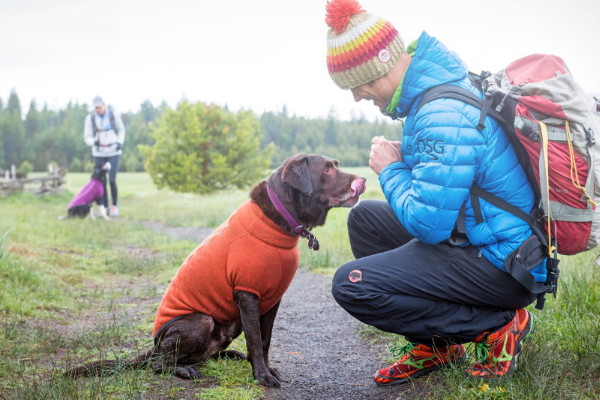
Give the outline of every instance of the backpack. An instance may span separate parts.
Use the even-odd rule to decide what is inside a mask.
[[[556,281],[558,277],[558,263],[557,254],[576,254],[596,247],[600,242],[600,145],[596,141],[596,134],[600,135],[600,104],[596,99],[586,93],[573,79],[568,68],[561,58],[551,55],[534,54],[514,61],[504,69],[494,74],[485,71],[480,74],[468,73],[472,83],[484,93],[483,100],[467,90],[454,85],[442,85],[431,88],[422,97],[419,106],[438,98],[455,98],[482,110],[477,128],[483,130],[485,117],[489,115],[496,119],[508,135],[535,194],[536,205],[530,214],[525,213],[502,199],[474,185],[471,189],[471,198],[481,198],[500,208],[512,213],[528,223],[536,236],[543,239],[547,255],[548,280],[545,284],[547,292],[556,293]],[[539,293],[544,291],[525,276],[525,271],[512,271],[507,269],[512,275],[532,291]],[[543,307],[543,302],[537,308]]]
[[[108,115],[109,117],[109,121],[111,125],[111,127],[118,135],[118,126],[117,126],[115,118],[114,113],[111,108],[107,108]],[[96,123],[95,115],[95,111],[90,114],[91,118],[90,118],[92,126],[92,130],[95,134],[96,133],[98,129]]]

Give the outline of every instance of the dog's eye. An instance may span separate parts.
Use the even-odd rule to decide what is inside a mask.
[[[337,167],[337,163],[334,159],[333,161],[330,161],[325,164],[324,163],[324,168],[323,173],[326,174],[331,174],[335,173],[336,167]]]

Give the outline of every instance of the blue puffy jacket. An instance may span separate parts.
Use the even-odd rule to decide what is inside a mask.
[[[486,117],[484,130],[480,131],[476,128],[481,110],[454,99],[436,99],[417,109],[422,95],[431,87],[442,84],[454,84],[481,95],[468,78],[468,69],[458,56],[437,40],[424,32],[419,38],[415,54],[405,74],[397,116],[406,119],[403,131],[402,146],[403,161],[390,164],[381,171],[379,178],[383,192],[400,221],[413,236],[424,242],[435,244],[449,239],[457,221],[461,207],[465,203],[465,225],[467,237],[472,245],[479,247],[483,254],[493,265],[504,271],[505,258],[532,235],[530,227],[519,218],[480,199],[484,222],[476,224],[469,190],[473,183],[529,213],[533,209],[534,197],[533,192],[506,134],[491,117]],[[531,270],[536,282],[544,282],[546,278],[545,263]]]

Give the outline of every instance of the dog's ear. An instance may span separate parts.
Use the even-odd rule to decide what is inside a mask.
[[[308,166],[308,157],[304,156],[295,156],[290,158],[288,162],[283,166],[281,177],[284,183],[300,191],[304,194],[310,196],[313,192],[313,187]]]

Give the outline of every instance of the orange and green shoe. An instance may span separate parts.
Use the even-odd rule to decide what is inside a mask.
[[[524,340],[533,332],[534,320],[534,315],[523,309],[519,309],[512,320],[498,330],[492,333],[486,332],[478,336],[475,340],[476,353],[478,362],[465,371],[468,376],[474,378],[498,378],[512,373],[516,370],[518,356],[522,350]]]
[[[403,355],[398,361],[389,367],[381,369],[375,374],[374,379],[377,385],[384,386],[407,383],[410,380],[448,366],[452,363],[463,362],[465,359],[465,349],[463,345],[454,345],[433,348],[422,344],[417,344],[409,343],[396,351]]]

